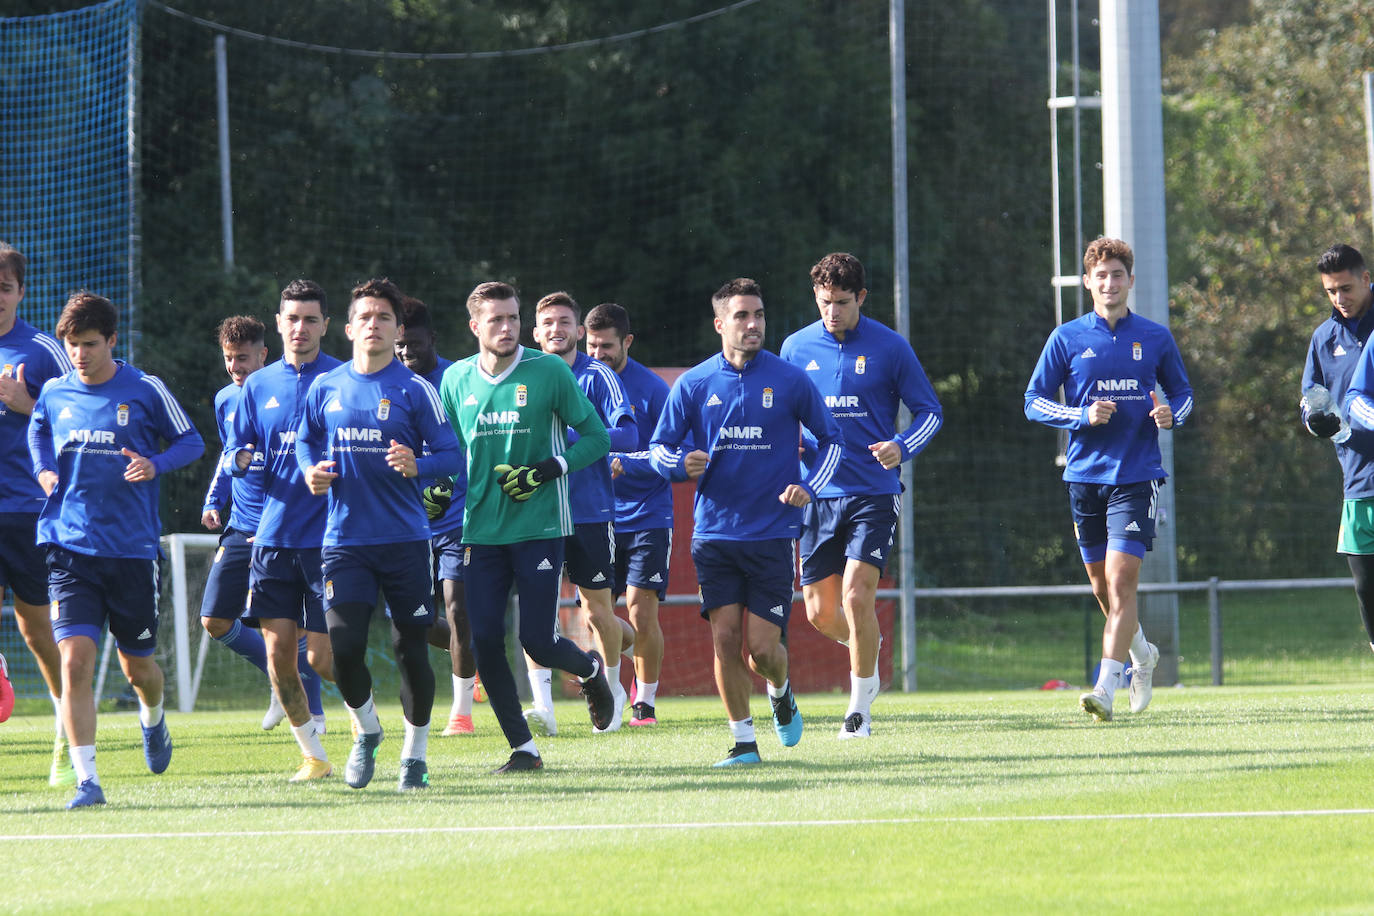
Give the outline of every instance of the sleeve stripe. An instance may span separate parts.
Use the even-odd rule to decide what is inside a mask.
[[[826,454],[808,483],[817,494],[829,484],[838,466],[842,456],[842,448],[837,442],[827,447]]]
[[[619,384],[619,380],[612,369],[606,364],[594,358],[591,363],[592,370],[602,376],[611,399],[613,407],[618,408],[624,402],[623,391],[623,385]]]
[[[435,387],[421,376],[413,374],[411,378],[421,383],[421,387],[428,399],[438,421],[442,424],[448,424],[448,417]]]
[[[141,379],[151,385],[161,398],[175,429],[178,434],[185,432],[192,427],[189,419],[182,408],[159,378],[146,375]]]
[[[1037,397],[1032,401],[1032,406],[1041,413],[1051,417],[1073,420],[1077,419],[1081,413],[1080,408],[1070,406],[1042,397]]]
[[[928,442],[942,426],[942,418],[938,415],[930,413],[920,427],[904,439],[904,444],[908,451],[916,452]]]
[[[652,447],[651,452],[653,456],[660,464],[669,469],[675,468],[679,465],[681,458],[680,450],[676,449],[671,449],[665,445],[657,445]]]
[[[51,353],[57,365],[60,374],[64,374],[73,369],[64,347],[53,338],[43,334],[36,334],[34,340],[46,350]]]
[[[1351,403],[1351,413],[1359,420],[1361,425],[1367,428],[1374,428],[1374,406],[1366,395],[1360,394]]]
[[[1185,421],[1190,414],[1193,406],[1193,399],[1190,395],[1174,413],[1176,420],[1181,423]]]

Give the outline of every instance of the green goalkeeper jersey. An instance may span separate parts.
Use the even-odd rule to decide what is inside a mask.
[[[569,536],[574,532],[568,492],[568,475],[608,455],[610,439],[600,419],[563,358],[522,346],[514,362],[495,378],[481,369],[478,354],[455,363],[444,372],[440,388],[441,401],[467,454],[468,486],[464,514],[463,542],[490,545]],[[538,488],[528,500],[519,503],[503,492],[494,469],[496,465],[531,466],[559,454],[568,463],[568,473]],[[574,443],[567,442],[569,425],[580,435]]]

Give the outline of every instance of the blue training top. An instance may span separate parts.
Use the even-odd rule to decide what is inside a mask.
[[[711,460],[698,480],[694,508],[694,539],[741,541],[798,537],[803,510],[780,502],[779,496],[789,484],[800,483],[813,498],[829,484],[842,457],[842,436],[816,388],[806,380],[805,372],[767,351],[760,351],[738,371],[719,353],[685,372],[673,385],[651,441],[651,461],[660,474],[669,480],[681,474],[685,441],[707,452]],[[797,454],[802,424],[817,438],[821,456],[806,479],[799,481]]]
[[[450,506],[440,518],[430,521],[431,535],[447,534],[462,529],[467,483],[466,457],[462,455],[460,444],[460,459],[458,469],[451,477],[452,499]],[[445,370],[451,365],[453,361],[437,356],[437,366],[422,377],[438,391]],[[427,481],[421,488],[437,481],[437,477]],[[429,448],[427,442],[425,448]]]
[[[28,415],[11,410],[0,401],[0,513],[39,514],[46,497],[33,475],[31,458],[27,442]],[[71,371],[72,366],[61,343],[16,317],[13,327],[5,334],[0,336],[0,375],[16,377],[22,372],[28,395],[36,400],[46,382]]]
[[[624,473],[613,481],[615,496],[615,527],[617,532],[633,532],[674,527],[672,485],[654,470],[648,459],[651,439],[666,402],[669,391],[669,385],[654,372],[627,356],[625,364],[619,375],[636,418],[638,439],[632,450],[620,451],[613,450],[609,458],[620,460]]]
[[[1160,384],[1174,413],[1174,427],[1184,426],[1193,408],[1192,392],[1177,345],[1166,327],[1129,311],[1113,329],[1093,311],[1057,327],[1048,338],[1025,393],[1025,415],[1031,420],[1070,431],[1064,481],[1121,485],[1165,478],[1158,441],[1159,431],[1149,413],[1155,407],[1150,396]],[[1116,412],[1107,423],[1094,427],[1087,421],[1089,404],[1103,399],[1115,402]],[[1065,404],[1057,400],[1060,385],[1064,388]]]
[[[870,444],[891,440],[900,445],[903,462],[922,452],[942,426],[942,412],[937,396],[908,341],[878,321],[860,315],[857,325],[845,333],[843,342],[836,339],[819,320],[786,338],[780,351],[781,358],[801,368],[819,391],[843,435],[843,458],[829,485],[819,495],[824,498],[858,495],[887,495],[900,493],[900,469],[886,470],[868,449]],[[895,430],[899,404],[903,402],[913,415],[913,422],[898,435]],[[815,460],[808,448],[807,459]]]
[[[1374,308],[1370,308],[1357,322],[1346,321],[1333,307],[1331,316],[1314,330],[1309,347],[1302,377],[1301,391],[1318,384],[1327,388],[1336,404],[1341,405],[1364,358],[1365,344],[1374,328]],[[1333,445],[1343,474],[1344,497],[1350,499],[1374,497],[1374,429],[1359,424],[1351,417],[1351,436],[1346,442]],[[1302,421],[1307,424],[1307,413],[1303,410]]]
[[[255,450],[246,474],[242,477],[232,476],[226,469],[224,452],[218,461],[204,500],[202,511],[213,509],[222,512],[226,504],[232,505],[228,520],[222,519],[224,527],[250,533],[255,532],[260,521],[264,497],[265,461],[260,445]],[[235,411],[242,393],[242,387],[232,382],[216,393],[214,405],[215,416],[222,444],[230,440]]]
[[[571,368],[579,386],[595,409],[611,440],[611,449],[624,451],[637,445],[639,434],[635,416],[619,376],[610,366],[579,351],[575,355]],[[569,489],[573,524],[602,523],[613,520],[615,500],[608,456],[570,474]],[[569,429],[568,437],[570,444],[579,438],[575,430]]]
[[[429,539],[431,531],[421,501],[422,481],[455,473],[462,454],[435,387],[394,359],[377,372],[362,374],[349,361],[316,379],[307,394],[298,431],[296,457],[301,471],[323,460],[335,461],[332,471],[338,474],[327,491],[328,516],[322,546],[343,546],[399,543]],[[417,476],[409,479],[386,463],[387,452],[392,442],[410,447],[416,454]]]
[[[27,430],[34,477],[44,470],[57,472],[60,480],[39,516],[38,544],[55,544],[77,553],[112,558],[155,559],[160,553],[159,476],[191,463],[204,452],[204,442],[182,408],[160,379],[117,360],[115,376],[99,385],[86,385],[75,370],[44,385]],[[122,453],[125,448],[151,460],[158,476],[149,481],[129,482],[123,478],[130,458]]]

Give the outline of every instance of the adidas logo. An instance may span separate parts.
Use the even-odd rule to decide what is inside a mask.
[[[805,371],[818,371],[820,367],[817,362],[813,359],[805,366]]]
[[[1089,358],[1094,358],[1096,355],[1092,348],[1088,346],[1083,352],[1080,358],[1086,359]]]
[[[706,402],[706,406],[718,406],[722,404],[721,400],[713,393],[712,393]]]
[[[659,573],[655,573],[650,579],[649,581],[655,583],[662,583],[662,578]]]
[[[552,569],[552,566],[548,558],[543,558],[536,568],[539,571],[548,571]]]
[[[1139,532],[1140,529],[1137,523],[1133,520],[1126,526],[1125,530],[1129,532]]]
[[[778,605],[770,609],[769,613],[781,617],[784,613],[784,609],[782,605]]]
[[[268,409],[275,408],[279,407],[280,405],[275,396],[271,396],[267,402],[263,405],[264,409]]]
[[[598,571],[591,581],[596,582],[604,582],[605,578],[604,574]]]
[[[141,640],[153,638],[150,629],[146,628],[138,635],[137,639]]]
[[[477,400],[473,394],[469,394],[464,402],[463,401],[464,406],[474,406],[478,404]]]
[[[72,419],[72,413],[68,407],[63,407],[59,414],[59,419]]]
[[[875,548],[870,554],[870,556],[879,559],[883,559],[883,554],[881,548]]]
[[[1341,356],[1345,356],[1347,352],[1341,344],[1337,344],[1333,352],[1333,356],[1339,357]]]
[[[422,617],[427,616],[428,613],[426,608],[422,605],[417,608],[412,614],[413,617]]]
[[[330,402],[326,408],[326,412],[340,412],[343,408],[338,398],[337,397]]]

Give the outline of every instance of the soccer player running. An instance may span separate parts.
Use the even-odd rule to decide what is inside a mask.
[[[276,321],[283,340],[283,358],[248,376],[243,385],[231,427],[224,465],[236,478],[247,475],[259,452],[264,460],[262,513],[251,543],[249,615],[260,625],[267,655],[269,676],[304,758],[291,781],[305,781],[327,777],[333,772],[321,740],[323,722],[313,718],[303,680],[311,669],[325,679],[333,679],[332,651],[325,621],[320,551],[325,528],[326,504],[310,495],[296,457],[296,441],[305,395],[316,378],[341,364],[320,349],[329,322],[325,290],[312,281],[297,279],[282,290]]]
[[[692,552],[700,587],[703,617],[710,622],[714,648],[714,673],[735,744],[717,767],[761,762],[750,711],[751,671],[765,679],[773,711],[773,725],[784,747],[799,743],[804,725],[790,686],[785,635],[792,599],[794,541],[800,531],[803,507],[826,488],[842,458],[842,437],[820,395],[801,369],[764,350],[765,314],[761,291],[755,280],[740,278],[728,282],[713,294],[714,324],[723,351],[687,371],[674,383],[652,438],[651,461],[662,476],[671,479],[681,469],[697,481]],[[797,446],[802,425],[817,439],[819,456],[805,480],[798,480]],[[700,447],[685,452],[688,440]]]
[[[614,732],[621,727],[626,696],[620,681],[620,659],[622,650],[634,642],[634,630],[614,613],[615,546],[614,495],[609,460],[598,460],[569,476],[569,490],[574,531],[565,541],[565,564],[569,578],[575,586],[598,650],[606,662],[606,672],[616,703],[611,723],[597,732]],[[580,307],[568,293],[559,291],[542,297],[536,305],[533,338],[545,353],[564,359],[608,432],[611,450],[626,451],[638,444],[638,429],[631,405],[615,371],[576,348],[582,334]],[[557,733],[552,703],[551,671],[531,662],[528,672],[534,696],[534,707],[525,712],[526,719],[551,735]]]
[[[455,475],[428,481],[422,492],[422,501],[429,519],[436,596],[444,603],[444,620],[437,619],[428,634],[430,644],[450,652],[454,695],[447,724],[441,736],[473,735],[472,706],[476,684],[476,663],[472,652],[462,575],[462,520],[466,487],[465,462],[460,460]],[[428,381],[438,391],[444,372],[453,361],[437,356],[432,319],[427,304],[407,295],[403,300],[395,352],[406,368]]]
[[[495,773],[537,770],[543,763],[521,709],[514,679],[506,659],[505,611],[512,583],[519,595],[519,639],[526,653],[538,664],[574,674],[580,679],[594,729],[609,726],[616,705],[599,652],[586,653],[556,633],[555,624],[565,538],[573,533],[567,475],[606,457],[610,442],[604,426],[563,360],[519,345],[520,305],[514,287],[498,281],[479,284],[468,297],[469,326],[478,343],[478,353],[451,366],[444,375],[440,396],[467,456],[468,489],[464,512],[464,578],[475,657],[491,705],[513,754]],[[569,446],[566,427],[572,426],[581,437]]]
[[[95,762],[96,704],[92,685],[101,630],[108,622],[123,672],[138,697],[146,765],[155,775],[166,771],[173,754],[163,710],[163,674],[152,654],[156,650],[159,554],[158,475],[188,465],[204,452],[204,442],[164,383],[115,358],[117,312],[111,301],[86,291],[72,294],[60,316],[55,330],[76,370],[46,384],[33,408],[27,436],[34,474],[47,496],[38,524],[38,543],[47,548],[52,627],[61,655],[63,719],[78,783],[68,809],[105,804]]]
[[[358,732],[344,772],[347,785],[359,789],[370,783],[383,733],[372,695],[372,679],[366,664],[369,624],[380,590],[390,607],[392,644],[400,674],[400,694],[405,722],[398,787],[402,791],[428,788],[427,741],[436,681],[428,657],[427,633],[435,618],[429,523],[421,503],[421,481],[455,473],[460,457],[458,446],[433,386],[404,366],[394,354],[403,294],[387,279],[372,279],[352,289],[346,333],[353,346],[353,360],[317,378],[306,395],[297,441],[297,458],[311,494],[328,497],[328,516],[321,555],[325,580],[325,604],[337,684]]]
[[[611,450],[615,498],[615,594],[625,594],[631,625],[635,631],[634,656],[635,679],[630,726],[649,726],[657,722],[655,706],[663,656],[663,637],[659,619],[659,605],[667,589],[674,517],[671,484],[649,466],[648,451],[652,435],[667,399],[669,387],[658,375],[628,356],[634,339],[627,311],[618,304],[604,303],[588,311],[585,321],[587,353],[610,366],[619,377],[635,414],[638,438],[632,449]]]
[[[1347,555],[1364,628],[1374,650],[1374,367],[1370,367],[1364,348],[1374,328],[1374,291],[1371,287],[1371,275],[1360,252],[1347,244],[1334,244],[1318,258],[1317,271],[1332,308],[1331,316],[1316,328],[1311,339],[1302,378],[1302,421],[1313,435],[1331,440],[1343,474],[1344,500],[1336,552]],[[1313,389],[1319,386],[1326,389],[1331,403],[1322,404]],[[1342,424],[1341,403],[1349,413],[1350,424]]]
[[[7,590],[14,606],[17,625],[48,687],[54,710],[54,742],[49,781],[52,786],[71,785],[76,779],[68,757],[61,711],[62,682],[60,657],[49,616],[46,561],[36,539],[39,514],[43,507],[44,492],[35,479],[25,434],[34,405],[44,383],[68,372],[72,367],[61,344],[18,317],[18,308],[25,295],[27,262],[22,252],[0,241],[0,601]],[[15,704],[5,659],[0,654],[0,723],[8,719]]]
[[[864,266],[850,253],[832,253],[819,260],[810,273],[819,320],[786,338],[779,356],[800,368],[817,387],[843,435],[843,458],[828,486],[805,508],[800,542],[801,578],[808,619],[819,632],[848,646],[851,694],[838,736],[842,739],[865,738],[871,734],[871,706],[880,689],[878,662],[880,636],[875,604],[876,587],[892,546],[900,505],[900,464],[922,452],[942,426],[942,410],[936,395],[910,344],[894,331],[861,313],[867,292]],[[914,418],[899,434],[896,425],[899,405],[904,403]]]
[[[1093,592],[1106,618],[1102,640],[1102,656],[1096,686],[1079,698],[1082,709],[1101,721],[1110,721],[1128,653],[1134,669],[1129,690],[1131,712],[1142,712],[1151,700],[1153,673],[1160,654],[1139,626],[1137,589],[1142,561],[1154,538],[1156,497],[1165,479],[1157,431],[1182,426],[1193,409],[1192,393],[1179,350],[1168,329],[1132,312],[1128,306],[1134,258],[1131,248],[1121,240],[1100,237],[1085,249],[1083,282],[1093,298],[1093,311],[1056,328],[1048,338],[1025,393],[1024,410],[1030,420],[1070,431],[1064,475],[1077,539]],[[1162,387],[1167,401],[1159,400],[1155,385]],[[1064,404],[1057,399],[1062,385]]]
[[[264,461],[261,450],[256,450],[245,477],[234,477],[226,470],[223,460],[217,463],[202,509],[202,525],[211,531],[223,529],[205,585],[201,608],[201,623],[209,635],[267,675],[267,658],[264,640],[256,627],[248,626],[240,619],[246,610],[251,562],[251,541],[263,511]],[[214,405],[216,421],[223,442],[230,442],[232,422],[245,379],[266,364],[265,325],[251,316],[232,316],[223,320],[215,332],[231,382],[216,393]],[[312,716],[323,731],[321,678],[307,666],[300,672]],[[265,731],[276,727],[286,714],[271,687],[269,677],[269,707],[261,722]],[[231,507],[227,518],[223,515],[226,506]]]

